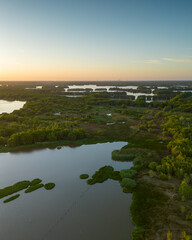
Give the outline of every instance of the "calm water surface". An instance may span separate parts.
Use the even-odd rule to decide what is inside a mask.
[[[18,110],[23,107],[26,102],[24,101],[12,101],[0,100],[0,114],[5,113],[10,113],[14,111],[14,110]]]
[[[91,145],[84,145],[80,147],[73,148],[69,147],[62,147],[62,149],[51,149],[35,150],[31,152],[9,153],[0,153],[0,188],[7,186],[22,180],[31,180],[35,178],[41,178],[44,183],[53,182],[57,185],[53,190],[49,191],[42,189],[26,194],[21,191],[21,196],[16,200],[6,204],[3,203],[3,199],[0,199],[1,210],[0,211],[0,228],[1,240],[41,240],[91,240],[105,239],[116,240],[130,240],[132,227],[131,218],[129,208],[131,201],[131,194],[124,194],[121,189],[118,182],[110,180],[103,183],[90,186],[86,184],[86,180],[80,180],[79,175],[83,173],[87,173],[91,175],[102,166],[107,165],[113,166],[115,170],[119,170],[123,168],[130,168],[133,163],[121,162],[116,162],[111,160],[111,152],[115,149],[119,149],[127,143],[124,142],[116,142]]]

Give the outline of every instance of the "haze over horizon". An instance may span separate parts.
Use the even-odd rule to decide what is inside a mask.
[[[49,0],[0,0],[0,81],[27,80],[57,80],[89,81],[102,80],[192,80],[192,30],[191,26],[192,20],[192,0],[156,0],[158,1],[150,0],[100,0],[96,1],[92,0],[57,0],[53,1]]]

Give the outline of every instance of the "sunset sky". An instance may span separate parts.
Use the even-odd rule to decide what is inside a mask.
[[[0,0],[0,80],[192,80],[192,0]]]

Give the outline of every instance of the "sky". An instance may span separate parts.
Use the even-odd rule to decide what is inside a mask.
[[[97,80],[192,80],[192,0],[0,0],[0,80]]]

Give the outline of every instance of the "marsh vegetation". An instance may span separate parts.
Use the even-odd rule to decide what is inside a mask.
[[[131,207],[132,220],[135,226],[132,235],[132,239],[165,239],[169,233],[169,238],[175,239],[184,233],[188,236],[192,234],[191,226],[192,204],[192,110],[192,82],[184,82],[185,88],[178,82],[151,82],[133,83],[134,88],[125,89],[127,83],[100,83],[99,92],[87,90],[82,93],[81,102],[78,97],[68,98],[64,95],[69,91],[63,92],[64,87],[68,88],[69,82],[55,84],[47,83],[38,83],[42,88],[37,90],[24,88],[36,88],[33,83],[11,83],[5,87],[3,83],[0,89],[1,99],[27,101],[21,110],[16,110],[9,114],[5,113],[0,115],[0,151],[5,152],[22,150],[37,147],[58,147],[62,151],[64,145],[78,146],[78,145],[112,141],[125,141],[129,143],[121,149],[117,149],[112,152],[113,164],[125,164],[132,161],[134,166],[129,169],[125,167],[117,170],[113,166],[101,164],[86,182],[91,185],[98,183],[103,183],[110,179],[118,181],[124,193],[132,192],[133,199]],[[0,190],[0,199],[23,190],[30,191],[43,187],[50,189],[54,185],[45,185],[37,178],[33,183],[26,181],[20,182]],[[153,88],[153,100],[139,95],[136,100],[127,94],[128,92],[150,94]],[[115,84],[116,92],[102,92],[109,87],[112,91]],[[89,176],[82,174],[80,178],[85,179]],[[169,202],[169,206],[164,203]],[[176,233],[175,229],[179,229]]]
[[[15,193],[23,190],[26,189],[25,192],[25,193],[29,193],[34,191],[38,189],[43,187],[47,190],[50,190],[54,188],[55,186],[55,184],[53,183],[41,184],[42,180],[38,178],[37,178],[30,181],[26,181],[26,180],[18,182],[10,186],[6,187],[2,189],[0,189],[0,198],[3,198],[9,195],[11,195]],[[6,203],[12,201],[16,199],[20,196],[20,194],[16,194],[5,200],[4,199],[4,203]]]

